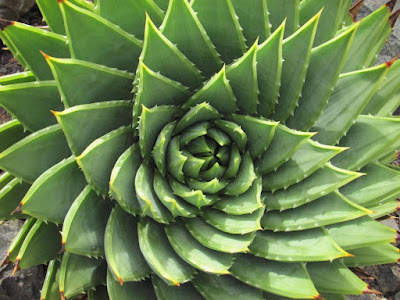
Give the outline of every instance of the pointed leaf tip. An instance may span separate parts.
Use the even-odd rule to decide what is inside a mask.
[[[61,3],[67,1],[65,0],[58,0],[58,3]]]
[[[365,0],[360,0],[357,2],[350,8],[349,13],[351,17],[352,17],[354,22],[355,22],[359,11],[361,8]]]
[[[382,292],[375,290],[370,289],[368,285],[367,287],[363,292],[363,294],[377,294],[382,295]]]
[[[64,291],[60,291],[60,296],[61,300],[65,300]],[[59,1],[60,1],[61,0],[59,0]]]
[[[389,18],[389,22],[390,22],[392,28],[393,28],[400,14],[400,9],[398,10],[392,14]]]
[[[11,263],[11,261],[9,259],[10,252],[7,252],[5,256],[1,262],[0,263],[0,268],[1,268],[6,265]]]
[[[46,60],[49,60],[51,57],[47,54],[45,53],[41,50],[39,50],[40,52]]]
[[[392,12],[394,7],[396,4],[397,0],[391,0],[385,4],[390,10]]]
[[[315,295],[314,299],[323,300],[325,300],[325,298],[323,298],[320,294],[316,296]]]
[[[398,55],[390,61],[389,61],[385,63],[388,69],[389,68],[393,65],[393,64],[400,56],[400,54]]]
[[[14,25],[16,23],[13,21],[6,20],[4,19],[0,19],[0,28],[3,32],[8,26]]]
[[[13,271],[11,275],[11,277],[15,275],[16,272],[20,270],[19,264],[21,259],[19,258],[17,258]]]
[[[22,201],[17,207],[17,208],[13,210],[10,214],[11,215],[22,213],[22,205],[23,207]]]

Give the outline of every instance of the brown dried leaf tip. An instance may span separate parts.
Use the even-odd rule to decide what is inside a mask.
[[[391,25],[392,29],[393,28],[400,14],[400,9],[398,10],[389,17],[389,21]]]
[[[361,9],[362,6],[365,0],[360,0],[352,6],[349,11],[349,13],[353,20],[355,22],[360,9]]]
[[[16,22],[3,19],[0,19],[0,27],[3,32],[8,26],[14,25],[14,23]]]
[[[393,9],[396,4],[397,0],[392,0],[387,3],[386,2],[386,6],[391,10],[389,11],[393,11]]]

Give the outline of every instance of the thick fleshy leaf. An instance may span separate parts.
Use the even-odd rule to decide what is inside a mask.
[[[375,265],[386,264],[391,263],[395,263],[399,261],[400,257],[399,249],[392,245],[384,244],[385,245],[380,245],[362,248],[355,249],[348,251],[355,257],[349,257],[345,258],[343,262],[350,267],[359,267]]]
[[[154,292],[153,286],[149,280],[136,282],[132,281],[126,282],[121,286],[119,282],[114,278],[110,271],[108,271],[107,276],[107,287],[109,299],[112,300],[128,299],[132,297],[137,297],[141,299],[152,300],[158,300]]]
[[[96,191],[104,196],[109,192],[109,182],[111,173],[114,166],[119,157],[127,148],[133,144],[133,135],[131,127],[122,127],[112,131],[92,142],[80,156],[76,157],[76,160],[79,166],[85,175],[87,181]],[[98,157],[104,158],[99,161]]]
[[[237,174],[226,187],[224,194],[232,196],[232,194],[236,196],[242,194],[248,190],[252,186],[253,182],[257,177],[254,169],[254,165],[252,159],[248,153],[246,153],[242,156],[242,160]]]
[[[132,96],[131,93],[133,80],[134,76],[130,73],[88,62],[74,59],[60,59],[46,56],[48,62],[56,79],[63,103],[67,107],[71,107],[76,105],[107,101],[122,100],[131,100]],[[85,85],[81,84],[85,81]]]
[[[234,59],[240,57],[246,50],[245,41],[238,19],[233,6],[230,0],[226,1],[220,1],[216,2],[211,0],[194,0],[191,4],[198,16],[199,20],[204,27],[211,40],[220,54],[223,61],[227,64],[231,63]]]
[[[267,210],[283,210],[297,207],[307,203],[327,194],[337,189],[355,179],[363,175],[363,174],[342,169],[335,167],[329,163],[327,163],[317,171],[304,180],[291,186],[286,190],[279,190],[274,193],[266,192],[262,194]]]
[[[203,23],[200,22],[195,12],[186,0],[171,0],[169,4],[167,12],[160,29],[164,36],[177,46],[196,66],[204,75],[209,76],[215,74],[222,64],[222,62],[209,37],[203,27]],[[202,0],[203,3],[208,1]],[[210,7],[209,5],[205,7]],[[185,30],[180,29],[185,28]]]
[[[338,192],[333,192],[312,202],[297,208],[280,212],[276,211],[271,211],[266,214],[261,221],[261,225],[266,229],[277,231],[288,231],[308,229],[341,222],[358,218],[372,212],[352,202]]]
[[[0,168],[7,171],[13,175],[29,183],[33,183],[41,174],[49,168],[63,159],[69,157],[71,154],[63,133],[59,125],[52,125],[54,126],[47,127],[26,137],[7,149],[0,154]]]
[[[124,31],[119,27],[94,13],[79,7],[73,4],[69,1],[60,1],[60,6],[66,28],[71,54],[73,58],[79,59],[112,67],[133,72],[135,71],[138,63],[138,58],[142,49],[142,42],[133,36]],[[81,32],[90,32],[90,35],[85,35]],[[97,50],[102,48],[102,52]]]
[[[326,227],[327,231],[337,243],[341,247],[346,250],[351,250],[353,249],[371,246],[388,243],[392,243],[396,241],[397,234],[396,230],[387,227],[367,216],[353,220],[327,226]]]
[[[279,27],[285,19],[287,19],[286,23],[287,23],[285,31],[285,37],[287,37],[293,33],[298,30],[299,24],[299,0],[288,0],[283,3],[282,1],[278,0],[268,0],[269,21],[271,24],[271,31],[275,31],[275,29]]]
[[[177,221],[179,222],[168,225],[165,229],[169,241],[177,254],[189,264],[202,271],[214,274],[229,274],[228,270],[231,266],[233,262],[233,256],[227,253],[223,253],[207,248],[197,241],[189,232],[182,221]]]
[[[200,300],[204,300],[199,293],[193,286],[190,282],[183,285],[177,286],[169,286],[162,280],[157,276],[152,276],[152,281],[155,292],[158,300],[179,300],[183,299]]]
[[[263,176],[263,190],[269,190],[285,189],[293,184],[298,183],[316,171],[334,156],[347,149],[336,147],[323,145],[310,140],[309,140],[301,146],[299,150],[295,152],[291,158],[284,164],[277,169],[277,171],[268,173]]]
[[[288,38],[283,41],[283,56],[284,62],[282,68],[282,74],[280,92],[280,96],[274,112],[272,115],[273,120],[285,121],[293,112],[300,97],[302,88],[304,83],[311,54],[311,50],[320,14],[318,14],[311,19],[301,28]],[[281,5],[281,1],[274,0],[273,3],[279,9],[283,9],[285,5]],[[285,28],[285,34],[291,31],[287,28],[290,28],[289,18]],[[293,5],[294,2],[298,2],[298,0],[287,1],[289,5]]]
[[[216,74],[195,94],[183,105],[183,108],[190,108],[194,106],[203,102],[207,102],[221,113],[224,114],[235,113],[237,110],[237,106],[236,99],[228,80],[227,81],[225,67],[223,67],[220,72]]]
[[[176,124],[176,122],[171,122],[163,127],[158,136],[152,151],[152,156],[155,163],[159,172],[164,176],[166,175],[167,171],[167,160],[166,155]],[[179,140],[182,141],[182,138]]]
[[[105,284],[106,280],[107,265],[104,259],[100,259],[88,258],[88,257],[77,255],[66,252],[63,256],[60,269],[59,282],[59,288],[61,295],[67,298],[71,298],[82,293],[87,289],[91,289],[100,284]],[[79,277],[75,275],[79,273]]]
[[[0,152],[2,152],[3,151],[28,135],[29,135],[29,131],[25,131],[23,125],[17,120],[11,120],[11,121],[4,123],[0,125],[0,138],[2,142],[0,146]]]
[[[215,195],[208,195],[199,190],[195,190],[191,189],[185,185],[175,180],[170,178],[169,182],[171,187],[174,194],[180,197],[189,203],[196,207],[200,208],[204,206],[208,206],[214,204],[218,199],[219,198]]]
[[[36,80],[36,79],[32,72],[30,71],[25,71],[27,72],[22,72],[6,75],[1,76],[0,79],[0,85],[3,86],[12,84],[23,83],[32,82]]]
[[[254,114],[257,112],[258,94],[257,67],[256,69],[257,61],[257,56],[258,46],[257,48],[257,41],[243,56],[229,66],[226,71],[226,75],[232,88],[234,95],[236,96],[238,109],[243,114]]]
[[[203,192],[204,193],[214,195],[216,194],[225,188],[229,183],[229,181],[225,180],[220,180],[217,178],[215,178],[209,181],[201,181],[190,178],[187,181],[187,186],[193,190],[198,190]]]
[[[199,122],[215,120],[220,118],[220,113],[212,106],[209,103],[203,102],[198,104],[190,109],[180,120],[177,125],[175,129],[175,133],[179,133],[194,124]]]
[[[283,36],[285,29],[285,23],[283,23],[266,41],[259,46],[257,53],[257,76],[259,91],[259,101],[257,111],[262,117],[268,117],[273,111],[277,102],[279,94],[283,60],[282,53]],[[265,1],[257,1],[259,3]],[[236,0],[236,2],[240,2]]]
[[[106,226],[104,242],[105,246],[105,253],[109,269],[121,284],[126,281],[139,281],[150,275],[151,270],[144,259],[139,247],[137,228],[138,219],[125,212],[120,207],[115,207],[112,211]]]
[[[263,299],[261,290],[252,287],[228,275],[224,276],[219,276],[200,272],[196,274],[192,281],[197,290],[201,293],[204,298],[211,300],[228,300],[236,298],[238,299],[255,300],[261,300]]]
[[[138,202],[141,208],[141,212],[142,216],[148,215],[155,220],[160,223],[169,223],[173,218],[172,214],[171,214],[158,198],[155,192],[153,187],[154,175],[154,166],[147,161],[143,161],[138,170],[136,174],[135,181],[135,188]]]
[[[104,233],[109,215],[111,211],[111,203],[108,199],[103,199],[99,196],[88,186],[78,195],[68,212],[63,223],[62,236],[62,242],[67,252],[93,257],[104,256]]]
[[[186,219],[185,222],[186,226],[195,239],[205,246],[211,249],[222,252],[231,253],[247,252],[249,250],[248,247],[251,243],[255,236],[255,234],[253,233],[242,235],[236,235],[223,232],[208,224],[204,220],[200,218]]]
[[[19,251],[16,261],[16,269],[24,269],[33,266],[47,263],[56,257],[61,249],[61,236],[58,227],[54,224],[50,223],[46,224],[45,222],[38,220],[32,227],[24,240]]]
[[[243,130],[246,134],[248,138],[247,146],[251,156],[254,159],[259,158],[265,151],[267,149],[273,138],[278,122],[267,121],[267,120],[257,118],[243,115],[231,115],[231,120],[241,126]]]
[[[0,87],[0,105],[19,120],[24,127],[30,131],[36,131],[56,123],[54,117],[49,111],[63,109],[63,107],[57,87],[54,81],[43,81],[41,82],[33,82],[16,84]],[[31,112],[35,110],[35,114]]]
[[[37,179],[21,201],[22,212],[38,219],[53,222],[59,224],[63,223],[65,217],[71,205],[87,184],[84,176],[75,161],[74,157],[71,157],[55,165],[45,172]]]
[[[296,131],[290,129],[284,125],[278,124],[275,131],[274,137],[271,142],[267,149],[256,163],[257,171],[261,174],[265,174],[274,170],[278,169],[278,167],[288,160],[303,144],[306,141],[312,137],[315,133],[301,132]]]
[[[304,84],[298,106],[294,109],[294,115],[289,117],[286,122],[287,127],[305,131],[309,130],[324,109],[332,92],[339,74],[343,66],[357,28],[353,27],[333,39],[316,48],[312,49],[310,60]]]
[[[139,39],[143,39],[144,29],[146,16],[146,12],[158,25],[161,23],[163,16],[162,10],[151,0],[133,0],[129,1],[123,0],[118,1],[114,0],[99,0],[96,4],[96,8],[99,13],[99,15],[119,26],[124,30],[134,35]],[[124,10],[120,8],[124,6]]]
[[[318,118],[312,128],[317,133],[314,139],[322,143],[332,145],[337,144],[340,139],[345,135],[370,99],[379,87],[387,71],[385,64],[380,66],[341,75],[338,80],[327,105],[322,113]]]
[[[129,148],[120,156],[115,165],[111,173],[110,180],[110,193],[112,198],[116,200],[121,207],[126,211],[130,213],[135,215],[140,213],[141,211],[139,203],[137,199],[134,180],[132,180],[136,175],[137,171],[140,166],[142,159],[140,153],[138,144],[135,144]]]
[[[341,153],[331,160],[333,164],[339,167],[351,170],[358,170],[375,159],[378,154],[382,151],[387,151],[394,148],[394,142],[398,140],[400,136],[400,118],[386,118],[361,115],[348,132],[346,136],[341,139],[339,145],[341,147],[349,147],[350,149]]]
[[[37,0],[36,2],[43,16],[43,18],[46,22],[46,24],[50,27],[51,31],[57,33],[61,35],[65,35],[65,27],[63,21],[62,15],[59,7],[58,2],[54,1],[41,0]]]
[[[56,57],[70,57],[70,53],[66,42],[67,40],[64,36],[53,33],[46,30],[16,22],[11,22],[4,24],[2,22],[2,27],[5,26],[0,33],[1,38],[6,43],[13,54],[27,70],[31,70],[32,72],[38,80],[50,80],[54,78],[48,66],[40,51]]]
[[[201,77],[200,72],[186,56],[158,30],[150,18],[147,18],[146,22],[144,43],[141,58],[144,64],[154,71],[159,72],[163,75],[173,80],[177,81],[192,89],[198,88],[201,83]]]
[[[294,232],[275,232],[269,231],[257,232],[256,236],[253,242],[250,246],[250,252],[255,255],[271,260],[291,262],[292,261],[296,261],[300,262],[305,261],[309,262],[314,261],[324,261],[331,260],[341,257],[348,256],[350,255],[340,248],[326,232],[326,231],[320,228],[313,229]]]
[[[48,265],[46,275],[43,286],[41,292],[40,299],[43,300],[50,300],[57,299],[61,296],[60,295],[58,287],[58,283],[59,271],[61,263],[57,259],[53,259]]]
[[[244,152],[246,144],[247,144],[247,136],[245,132],[243,130],[240,125],[236,124],[236,123],[225,120],[215,120],[214,123],[220,130],[226,133],[239,149],[242,152]]]
[[[305,263],[286,263],[267,260],[250,255],[243,255],[237,256],[237,257],[231,269],[232,275],[238,279],[250,285],[275,294],[298,299],[304,299],[315,298],[319,295],[314,286],[305,267]],[[264,279],[268,277],[268,281]]]
[[[399,193],[395,196],[393,196],[390,200],[386,199],[381,203],[377,205],[372,205],[368,206],[368,209],[372,210],[374,213],[370,215],[372,218],[376,219],[387,216],[395,212],[400,209],[399,208],[400,204],[398,200],[400,193]]]
[[[322,292],[334,293],[351,294],[362,294],[368,289],[368,285],[360,279],[340,261],[336,260],[332,262],[319,262],[311,263],[307,264],[307,269],[313,282],[318,290]]]
[[[78,105],[61,112],[53,112],[65,135],[69,145],[75,156],[79,156],[94,140],[122,126],[129,126],[132,122],[132,104],[128,101],[114,101],[110,102],[94,103],[92,104]],[[105,122],[99,122],[99,120],[108,120]]]
[[[192,267],[184,262],[175,252],[168,241],[162,226],[148,218],[142,218],[138,225],[138,232],[140,248],[147,262],[154,272],[169,285],[175,285],[179,286],[179,284],[187,282],[192,278],[194,271]]]

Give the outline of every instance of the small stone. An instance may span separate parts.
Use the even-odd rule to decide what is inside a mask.
[[[373,266],[364,268],[366,272],[372,275],[375,279],[380,291],[385,294],[388,293],[392,293],[396,292],[400,290],[400,266],[397,264],[385,264],[387,265]]]

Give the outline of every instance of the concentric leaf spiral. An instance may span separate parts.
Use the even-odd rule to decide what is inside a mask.
[[[375,220],[395,211],[398,206],[400,169],[390,163],[400,145],[400,120],[392,114],[400,102],[400,63],[394,60],[382,65],[372,66],[400,12],[392,13],[394,0],[355,24],[348,13],[351,0],[217,0],[95,0],[36,0],[51,31],[2,20],[0,36],[27,72],[0,78],[0,105],[6,108],[15,119],[0,126],[0,166],[5,172],[0,179],[0,220],[20,218],[28,219],[10,248],[4,263],[15,262],[15,269],[49,263],[41,299],[71,299],[85,292],[90,299],[321,299],[344,299],[345,294],[374,293],[348,267],[396,262],[400,257],[399,250],[392,245],[398,233]]]

